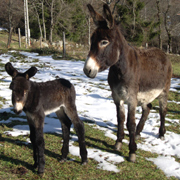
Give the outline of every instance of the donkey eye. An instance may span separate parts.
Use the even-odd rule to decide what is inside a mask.
[[[100,42],[100,46],[103,47],[107,46],[109,43],[109,41],[107,40],[103,40]]]

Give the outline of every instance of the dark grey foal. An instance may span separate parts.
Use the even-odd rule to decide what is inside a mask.
[[[12,77],[12,81],[10,85],[10,89],[12,90],[12,103],[14,107],[14,111],[19,114],[23,111],[26,113],[28,122],[30,129],[30,139],[33,147],[34,167],[38,169],[38,174],[43,174],[44,170],[45,162],[44,153],[45,143],[44,145],[43,130],[45,114],[46,115],[56,111],[57,116],[61,122],[62,126],[63,137],[62,158],[62,162],[66,161],[69,150],[69,141],[70,129],[72,122],[73,124],[79,140],[80,152],[82,164],[87,164],[87,152],[85,142],[84,124],[79,118],[77,112],[75,102],[76,95],[74,86],[67,80],[63,79],[57,79],[53,81],[49,81],[40,83],[33,82],[28,79],[36,74],[37,70],[35,67],[32,67],[23,73],[18,72],[12,65],[11,63],[6,63],[5,68],[6,72]]]

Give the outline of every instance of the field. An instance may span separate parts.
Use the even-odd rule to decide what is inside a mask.
[[[141,140],[137,141],[138,146],[136,163],[130,163],[128,160],[128,141],[129,139],[127,129],[121,152],[114,150],[115,137],[117,129],[115,121],[116,121],[115,107],[112,101],[111,94],[106,79],[107,75],[107,71],[101,74],[94,80],[90,80],[86,78],[82,71],[83,61],[70,60],[66,61],[58,60],[58,54],[55,61],[50,55],[46,56],[39,56],[33,53],[20,53],[16,51],[11,51],[1,55],[0,60],[0,122],[0,179],[49,179],[110,179],[146,179],[153,180],[180,179],[180,159],[178,155],[179,146],[174,139],[174,148],[172,144],[172,149],[177,150],[177,154],[165,154],[167,153],[144,150],[148,143],[150,148],[159,148],[157,144],[152,142],[156,142],[159,124],[158,109],[158,103],[156,99],[153,103],[153,109],[147,122],[148,125],[153,119],[155,121],[151,132],[145,133]],[[49,133],[50,124],[58,121],[54,114],[49,115],[45,121],[45,156],[46,162],[45,169],[45,173],[43,177],[39,177],[36,170],[33,169],[32,147],[29,141],[29,136],[26,118],[24,113],[19,116],[12,111],[11,98],[11,92],[8,88],[11,79],[4,71],[4,64],[10,60],[18,69],[24,71],[34,64],[39,70],[38,74],[32,80],[38,81],[56,78],[57,75],[70,80],[74,84],[77,91],[77,103],[78,113],[85,125],[87,147],[89,151],[93,150],[93,154],[89,154],[87,166],[82,166],[80,158],[74,151],[78,146],[76,135],[72,126],[71,133],[70,152],[68,156],[68,161],[64,163],[59,162],[61,158],[62,138],[61,128],[54,130],[56,126],[60,127],[60,123],[54,125]],[[180,89],[177,85],[174,91],[169,92],[169,99],[166,125],[167,131],[167,136],[180,137]],[[177,164],[179,166],[172,170],[175,172],[174,176],[167,173],[149,159],[156,159],[161,155],[165,158],[172,157]],[[173,66],[173,77],[172,82],[179,82],[180,74],[180,56],[173,55],[169,55]],[[141,113],[137,108],[137,122]],[[164,145],[168,144],[167,138],[164,143],[159,145]],[[111,156],[118,160],[108,160]],[[147,125],[144,132],[151,127]],[[118,159],[122,157],[122,162]],[[96,157],[92,156],[97,153]],[[152,135],[152,139],[148,140]]]

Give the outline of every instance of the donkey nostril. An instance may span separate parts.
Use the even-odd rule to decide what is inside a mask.
[[[89,75],[91,72],[91,68],[89,71]]]

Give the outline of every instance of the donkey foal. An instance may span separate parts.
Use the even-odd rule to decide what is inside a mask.
[[[46,115],[56,111],[57,116],[61,122],[62,126],[63,137],[62,158],[62,162],[66,161],[69,150],[69,141],[70,129],[72,122],[78,137],[79,141],[81,160],[82,158],[82,164],[87,164],[87,152],[85,143],[85,139],[84,126],[82,121],[78,118],[75,102],[75,97],[76,95],[74,87],[68,80],[62,79],[57,79],[53,81],[49,81],[40,83],[33,82],[28,79],[35,75],[37,71],[36,67],[32,67],[23,73],[19,72],[8,62],[5,66],[6,72],[12,77],[12,81],[10,85],[10,89],[12,90],[12,103],[14,107],[14,111],[18,114],[23,111],[26,113],[27,119],[30,129],[30,139],[33,147],[34,167],[38,169],[38,174],[43,174],[44,170],[45,162],[44,153],[45,143],[44,145],[43,130],[45,114]]]

